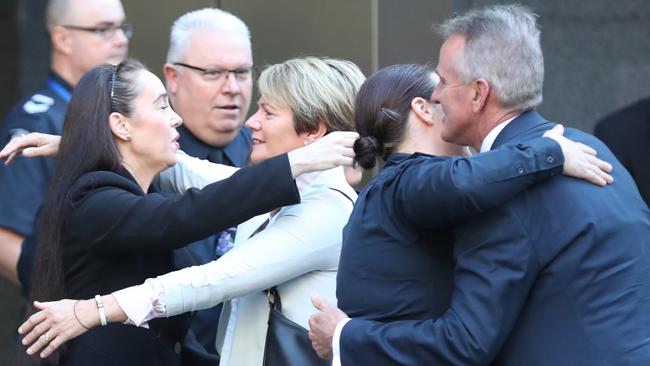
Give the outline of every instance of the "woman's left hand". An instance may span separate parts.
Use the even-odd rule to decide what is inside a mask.
[[[34,307],[40,311],[34,314],[25,322],[19,327],[18,331],[21,335],[25,335],[22,341],[22,344],[29,347],[26,352],[31,355],[41,352],[39,357],[46,358],[56,350],[65,342],[78,336],[84,333],[90,328],[94,327],[99,320],[94,321],[92,316],[97,317],[97,310],[93,300],[73,300],[65,299],[52,302],[34,302]],[[82,326],[81,321],[87,322]]]
[[[552,129],[545,132],[543,136],[555,140],[560,146],[564,157],[563,174],[569,176],[585,180],[597,185],[602,186],[613,183],[613,178],[610,173],[612,172],[612,165],[596,157],[597,153],[594,149],[584,144],[569,139],[563,136],[564,127],[559,124]]]

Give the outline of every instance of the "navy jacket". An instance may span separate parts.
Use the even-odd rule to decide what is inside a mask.
[[[67,219],[63,232],[63,256],[66,287],[70,298],[90,298],[97,294],[106,294],[125,287],[141,283],[147,278],[163,274],[172,270],[171,254],[172,250],[277,207],[299,202],[299,196],[290,172],[287,156],[282,155],[252,167],[244,168],[228,179],[208,185],[203,190],[191,189],[183,194],[168,198],[154,191],[145,194],[128,172],[97,171],[86,174],[79,178],[70,189],[71,204],[64,214]],[[68,343],[69,351],[64,359],[66,365],[181,365],[180,342],[185,334],[187,324],[174,318],[152,320],[150,330],[116,323],[93,329]]]
[[[495,207],[531,185],[560,172],[563,160],[559,145],[547,138],[540,138],[530,144],[513,146],[468,158],[437,157],[421,154],[391,154],[384,169],[360,194],[343,235],[343,245],[337,280],[338,306],[350,316],[386,322],[400,320],[423,319],[440,316],[449,308],[453,289],[452,274],[453,269],[451,223],[458,222],[487,209]],[[344,364],[382,364],[384,350],[374,344],[344,359]],[[343,343],[347,342],[345,331]]]
[[[573,129],[567,129],[566,136],[594,147],[601,158],[613,163],[615,184],[602,188],[576,179],[560,176],[534,186],[498,208],[487,211],[455,228],[454,261],[454,289],[450,308],[438,318],[386,323],[353,318],[343,329],[341,340],[343,365],[365,364],[384,365],[486,365],[494,360],[501,365],[648,365],[650,361],[650,215],[629,175],[606,147],[594,137]],[[506,144],[523,143],[541,135],[554,125],[532,110],[517,117],[498,136],[493,148]]]

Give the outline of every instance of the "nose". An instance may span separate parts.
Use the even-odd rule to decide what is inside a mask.
[[[176,128],[180,126],[183,122],[182,118],[170,107],[169,109],[170,109],[172,115],[170,121],[171,119],[171,126],[174,128]]]
[[[261,126],[261,125],[257,117],[260,112],[261,109],[258,109],[245,123],[246,127],[254,131],[256,131],[260,130]]]
[[[113,36],[112,41],[114,46],[117,47],[125,47],[129,44],[129,40],[124,31],[121,28],[116,30],[114,35]]]
[[[240,93],[241,89],[238,81],[237,81],[235,73],[231,71],[228,71],[225,77],[226,79],[223,84],[222,87],[222,92],[232,94],[236,94]]]
[[[441,89],[440,84],[437,84],[431,96],[430,100],[431,102],[436,104],[440,104],[440,97]]]

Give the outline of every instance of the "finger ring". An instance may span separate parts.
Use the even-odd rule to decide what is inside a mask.
[[[41,337],[41,339],[42,339],[47,343],[51,342],[50,341],[50,339],[48,335],[47,334],[43,334]]]

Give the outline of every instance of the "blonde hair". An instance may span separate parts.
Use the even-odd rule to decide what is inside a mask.
[[[348,130],[353,130],[354,106],[356,95],[365,78],[358,66],[349,61],[330,58],[306,57],[292,59],[269,67],[261,73],[258,83],[260,94],[269,101],[279,102],[288,106],[294,115],[294,127],[297,133],[317,131],[320,122],[324,123],[328,133],[333,131]]]

